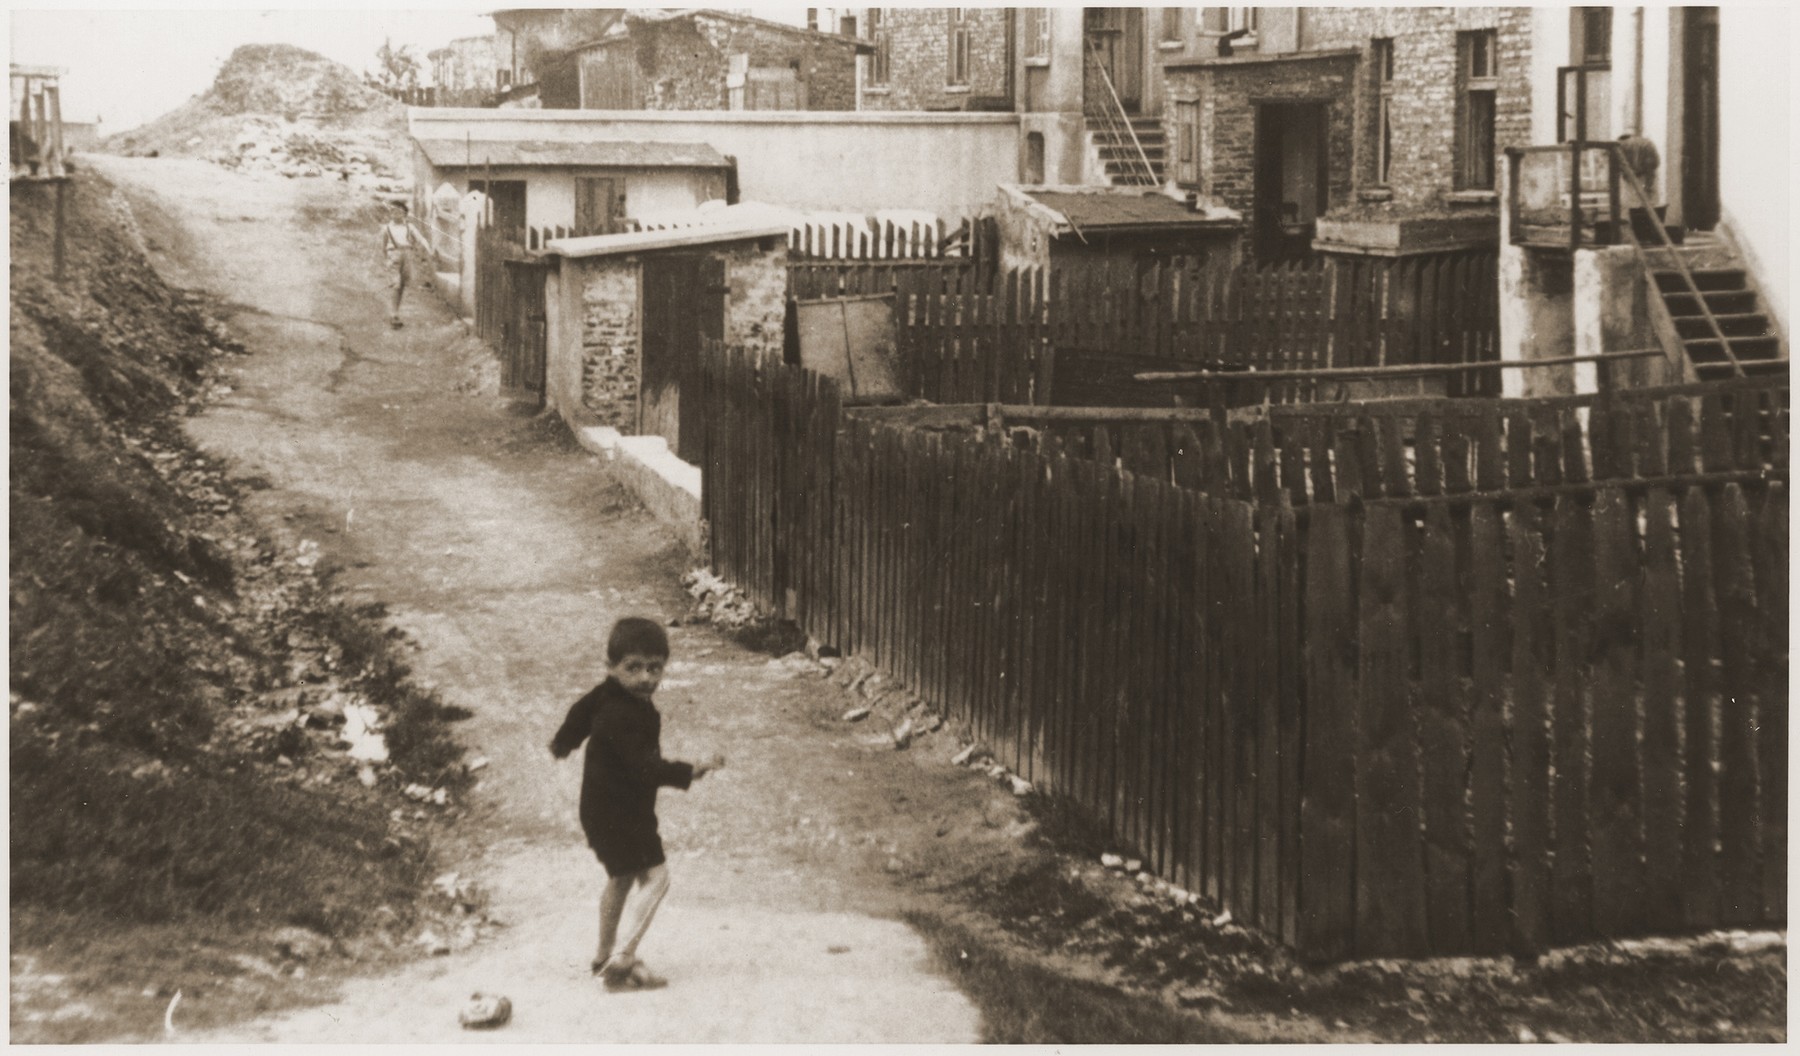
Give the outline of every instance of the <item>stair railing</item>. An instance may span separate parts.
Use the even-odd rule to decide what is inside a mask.
[[[1158,183],[1156,174],[1123,106],[1106,66],[1100,59],[1098,44],[1090,35],[1085,41],[1085,54],[1089,71],[1098,74],[1106,89],[1107,96],[1099,101],[1101,105],[1097,108],[1111,139],[1119,141],[1121,128],[1132,144],[1146,184],[1152,186]],[[1103,168],[1106,159],[1102,157]],[[1111,106],[1105,105],[1109,99]]]
[[[1742,377],[1746,375],[1706,298],[1705,292],[1700,289],[1686,261],[1670,238],[1649,196],[1617,144],[1606,143],[1611,168],[1615,175],[1622,175],[1636,201],[1641,204],[1655,231],[1659,243],[1654,250],[1668,254],[1674,261],[1689,294],[1693,296],[1735,376]],[[1653,299],[1661,303],[1664,314],[1669,314],[1649,256],[1650,251],[1639,238],[1627,208],[1622,225],[1637,253],[1640,264],[1657,296]],[[1681,347],[1684,359],[1691,364],[1691,357],[1687,357],[1686,342],[1671,316],[1670,327]],[[1615,205],[1614,223],[1617,227],[1621,222]]]

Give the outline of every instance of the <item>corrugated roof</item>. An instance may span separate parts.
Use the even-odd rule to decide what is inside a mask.
[[[570,166],[728,168],[725,156],[704,143],[618,141],[561,142],[528,140],[478,141],[421,139],[416,141],[434,168],[481,167],[485,165],[564,167]]]
[[[1082,193],[1024,190],[1033,200],[1061,214],[1076,228],[1084,231],[1126,227],[1159,226],[1218,225],[1219,218],[1192,211],[1185,204],[1158,193]]]

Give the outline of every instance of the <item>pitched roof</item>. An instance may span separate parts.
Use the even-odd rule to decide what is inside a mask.
[[[608,141],[567,142],[519,140],[466,141],[442,139],[417,139],[430,164],[438,168],[478,168],[484,165],[554,167],[646,167],[729,168],[729,163],[723,155],[706,143],[678,142]]]

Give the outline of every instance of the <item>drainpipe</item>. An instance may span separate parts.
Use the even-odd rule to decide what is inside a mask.
[[[1016,24],[1018,9],[1008,7],[1005,11],[1005,65],[1004,96],[1008,110],[1016,112],[1018,108],[1015,96],[1015,64],[1017,60],[1016,47]]]
[[[1644,97],[1645,8],[1638,7],[1633,9],[1633,40],[1634,58],[1633,67],[1631,131],[1634,135],[1642,137],[1644,129],[1643,115]]]

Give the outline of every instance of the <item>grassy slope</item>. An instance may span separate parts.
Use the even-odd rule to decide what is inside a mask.
[[[129,212],[105,182],[84,172],[69,187],[66,282],[51,281],[49,189],[16,183],[11,189],[10,648],[10,835],[15,1039],[70,1040],[135,1033],[144,1009],[89,999],[93,1013],[56,1023],[21,1022],[20,955],[147,1001],[185,982],[189,995],[221,986],[219,951],[235,943],[266,951],[267,930],[292,924],[347,943],[377,924],[402,928],[431,863],[421,841],[392,828],[393,788],[302,780],[276,757],[319,753],[329,732],[308,736],[253,720],[292,687],[297,644],[328,650],[343,683],[388,711],[396,766],[385,781],[455,783],[461,769],[438,702],[411,689],[399,651],[371,613],[345,610],[322,578],[297,571],[235,511],[237,486],[189,446],[177,423],[213,358],[230,350],[230,339],[191,297],[166,287],[144,259]]]

